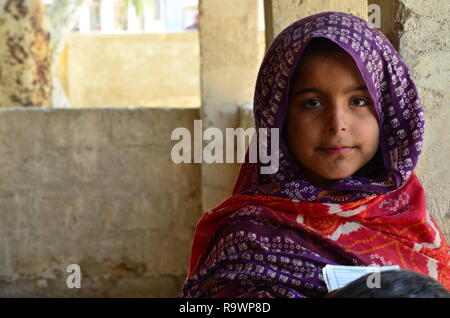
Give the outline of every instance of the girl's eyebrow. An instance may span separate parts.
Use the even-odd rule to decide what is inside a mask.
[[[309,93],[323,93],[323,91],[321,89],[313,87],[314,88],[308,88],[302,89],[296,92],[295,91],[295,95],[299,95]],[[366,85],[362,85],[360,86],[356,86],[348,88],[343,91],[344,94],[347,94],[352,92],[361,91],[368,91],[368,89]]]
[[[368,89],[366,85],[360,85],[362,86],[357,86],[349,88],[345,90],[344,91],[345,94],[358,91],[368,91]]]

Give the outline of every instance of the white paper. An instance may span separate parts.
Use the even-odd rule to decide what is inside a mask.
[[[400,270],[400,267],[398,265],[392,266],[385,266],[381,267],[375,266],[350,266],[330,265],[326,265],[322,270],[325,283],[329,292],[341,288],[345,286],[349,283],[367,274],[377,272],[391,270]]]

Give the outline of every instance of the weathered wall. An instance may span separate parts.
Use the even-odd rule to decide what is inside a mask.
[[[43,2],[34,0],[10,1],[2,0],[0,4],[0,107],[23,106],[50,106],[52,89],[51,68],[52,58],[50,48],[50,36],[44,15]]]
[[[60,68],[61,78],[72,106],[77,107],[118,106],[172,106],[195,107],[200,106],[200,76],[198,31],[162,34],[116,34],[112,35],[102,34],[71,34],[68,38],[66,50],[62,57],[63,63]]]
[[[446,142],[449,136],[450,94],[450,73],[449,69],[450,53],[449,41],[450,35],[450,21],[449,17],[450,7],[450,2],[445,0],[431,0],[427,1],[413,0],[398,0],[398,10],[396,14],[397,25],[396,30],[399,41],[399,52],[409,67],[418,89],[425,115],[425,137],[422,156],[419,161],[416,171],[426,191],[427,206],[436,219],[450,242],[450,208],[449,204],[450,194],[448,160],[450,152]]]
[[[314,14],[327,11],[337,11],[350,13],[367,20],[367,0],[282,0],[264,0],[266,24],[266,42],[268,47],[271,41],[285,28],[298,19]]]
[[[238,105],[252,103],[257,73],[262,57],[263,32],[260,32],[258,14],[263,11],[259,7],[263,1],[247,0],[200,0],[200,7],[201,87],[201,96],[203,128],[214,127],[221,129],[225,137],[225,129],[237,127],[239,123]],[[230,195],[239,169],[239,164],[212,163],[214,164],[202,164],[202,204],[205,211],[215,206]]]
[[[202,212],[200,202],[200,166],[192,164],[178,165],[172,163],[170,154],[174,141],[170,140],[172,130],[177,127],[193,128],[193,121],[199,117],[198,109],[158,109],[138,108],[116,109],[68,109],[13,108],[0,110],[0,252],[0,297],[71,296],[104,297],[176,297],[186,275],[194,227]],[[67,289],[66,284],[66,266],[73,263],[79,264],[82,272],[81,289]]]

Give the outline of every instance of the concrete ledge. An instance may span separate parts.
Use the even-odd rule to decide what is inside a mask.
[[[74,109],[12,108],[0,110],[0,211],[1,215],[0,230],[0,297],[68,297],[75,296],[98,297],[176,297],[186,274],[194,227],[201,214],[200,166],[193,164],[177,165],[171,162],[170,153],[173,143],[170,139],[171,131],[178,126],[193,129],[193,121],[199,117],[198,109],[149,108]],[[80,264],[82,274],[81,289],[66,288],[67,264]]]

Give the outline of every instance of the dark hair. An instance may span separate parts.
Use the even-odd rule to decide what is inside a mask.
[[[428,276],[411,271],[403,270],[384,271],[379,273],[380,288],[372,288],[368,287],[368,277],[374,274],[368,274],[353,281],[344,287],[329,294],[328,298],[450,298],[450,294],[443,285],[434,279]]]
[[[302,54],[301,58],[291,79],[291,83],[293,83],[299,78],[301,66],[308,60],[309,56],[310,57],[321,54],[332,54],[347,53],[341,47],[332,41],[326,38],[321,37],[317,38],[313,38],[308,44],[304,50]]]

